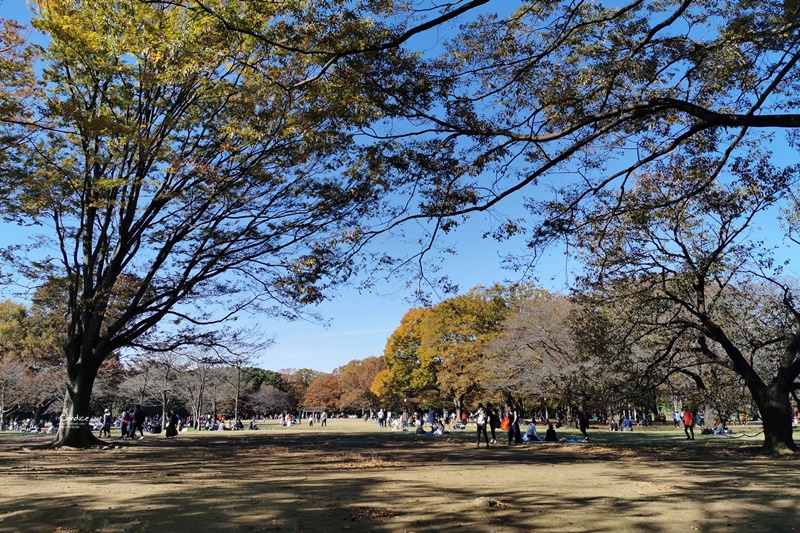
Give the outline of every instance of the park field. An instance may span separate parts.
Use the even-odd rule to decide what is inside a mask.
[[[734,428],[740,437],[696,435],[696,441],[687,441],[682,431],[673,427],[636,428],[632,433],[611,433],[599,428],[590,429],[590,443],[474,447],[474,427],[442,437],[395,433],[359,420],[330,420],[327,428],[299,426],[288,428],[262,422],[260,431],[184,433],[171,441],[157,434],[124,444],[115,434],[106,450],[41,449],[48,436],[0,433],[0,532],[338,532],[411,532],[434,531],[483,532],[674,532],[800,532],[800,458],[761,455],[758,427]],[[566,430],[558,436],[577,437],[577,432]]]

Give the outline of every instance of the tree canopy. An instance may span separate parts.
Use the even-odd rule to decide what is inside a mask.
[[[731,157],[754,143],[767,150],[773,140],[791,148],[796,146],[800,45],[796,3],[779,1],[639,0],[628,2],[513,2],[511,14],[487,13],[465,25],[447,44],[445,53],[428,64],[432,96],[429,106],[407,108],[408,127],[378,140],[381,152],[393,155],[373,160],[386,176],[395,176],[403,202],[402,217],[439,220],[430,237],[459,223],[468,215],[488,211],[495,215],[485,234],[502,238],[526,232],[534,250],[552,238],[566,236],[575,226],[575,215],[592,195],[605,189],[631,192],[633,175],[644,172],[674,151],[705,158],[710,180],[730,163]],[[684,197],[702,191],[708,181],[699,181],[677,193]],[[509,206],[527,204],[534,221]]]
[[[649,345],[653,360],[669,366],[668,372],[688,375],[703,389],[707,388],[705,377],[717,384],[722,371],[703,367],[722,367],[738,375],[751,393],[763,417],[767,446],[774,449],[795,450],[791,435],[793,410],[788,399],[798,386],[795,381],[800,372],[800,315],[794,302],[794,282],[781,274],[783,265],[772,256],[773,244],[765,243],[755,232],[759,219],[767,215],[778,217],[786,196],[796,185],[798,176],[792,167],[777,169],[763,157],[738,158],[727,173],[709,182],[709,168],[686,164],[682,158],[674,157],[655,172],[637,177],[630,195],[637,199],[626,203],[626,215],[586,218],[582,230],[573,234],[575,240],[587,253],[583,290],[596,301],[605,302],[617,308],[623,321],[638,339],[646,332],[658,333]],[[605,213],[621,205],[617,194],[599,195],[592,213]],[[704,193],[662,205],[663,200],[676,198],[698,181],[706,182]]]
[[[396,46],[415,32],[390,4],[374,1],[342,11],[347,2],[311,3],[301,1],[272,4],[245,2],[186,3],[125,1],[59,0],[35,3],[33,25],[50,39],[39,57],[41,70],[32,71],[33,50],[18,39],[18,27],[6,23],[0,76],[14,81],[2,86],[3,155],[0,210],[7,219],[46,229],[35,238],[36,260],[29,261],[31,247],[4,249],[12,273],[36,285],[53,278],[64,280],[65,356],[69,384],[58,442],[85,447],[91,440],[85,424],[93,381],[104,358],[126,347],[167,350],[192,342],[214,343],[212,328],[245,308],[275,316],[295,317],[302,307],[320,302],[329,287],[347,279],[356,267],[363,222],[378,212],[387,185],[356,169],[357,146],[351,133],[386,115],[385,94],[368,89],[367,79],[402,80],[414,58]],[[408,99],[425,98],[424,87],[408,86]],[[434,25],[460,13],[461,9],[427,21]],[[467,2],[466,9],[484,2]]]

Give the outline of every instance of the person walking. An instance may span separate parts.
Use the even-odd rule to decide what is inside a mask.
[[[695,417],[693,411],[687,408],[683,413],[684,430],[688,440],[694,440],[694,433],[693,429],[695,421]]]
[[[494,408],[492,404],[488,402],[487,407],[487,413],[489,417],[489,426],[491,433],[491,444],[496,444],[496,429],[500,427],[501,421],[496,408]]]
[[[586,416],[582,411],[578,410],[576,413],[576,419],[579,430],[583,436],[585,441],[589,441],[589,437],[587,431],[589,424],[588,420]]]
[[[130,425],[132,420],[129,408],[125,408],[122,413],[120,419],[121,438],[125,439],[129,437],[130,429]]]
[[[486,443],[486,447],[489,448],[489,441],[487,431],[487,426],[489,419],[482,403],[478,403],[478,409],[476,415],[477,437],[477,443],[476,448],[480,448],[480,442],[481,432],[483,435]]]
[[[145,420],[145,414],[140,405],[138,403],[134,409],[131,422],[129,434],[129,438],[134,439],[137,429],[140,433],[139,441],[144,438],[143,428]]]

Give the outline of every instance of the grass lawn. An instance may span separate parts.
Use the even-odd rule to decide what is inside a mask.
[[[327,428],[300,426],[288,428],[261,422],[259,431],[182,433],[176,440],[150,434],[143,440],[123,443],[115,434],[108,449],[76,450],[47,450],[36,447],[49,437],[0,432],[0,532],[158,532],[271,531],[294,532],[410,532],[433,531],[486,532],[744,531],[800,532],[800,458],[762,456],[760,427],[733,428],[742,437],[696,435],[696,441],[686,441],[683,431],[672,427],[637,428],[631,433],[611,433],[597,427],[590,429],[590,444],[545,444],[474,449],[474,427],[442,437],[395,433],[359,420],[330,420]],[[562,430],[558,436],[578,437],[576,430]]]

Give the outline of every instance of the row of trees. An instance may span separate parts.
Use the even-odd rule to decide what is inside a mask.
[[[222,413],[229,417],[262,416],[308,409],[351,412],[372,410],[380,406],[380,399],[370,391],[375,376],[384,368],[382,359],[377,357],[353,361],[331,373],[324,373],[309,369],[288,369],[277,372],[251,366],[260,351],[258,343],[241,343],[236,351],[230,344],[225,351],[196,349],[190,352],[164,351],[107,358],[98,371],[91,402],[92,413],[96,414],[109,407],[118,412],[135,404],[161,408],[164,414],[168,409],[178,409],[193,415],[197,421],[202,413]],[[63,332],[42,305],[35,305],[30,309],[19,303],[8,300],[0,302],[0,426],[5,425],[9,418],[23,416],[39,420],[56,416],[61,413],[66,377],[58,345],[63,341]]]
[[[276,372],[250,367],[251,357],[242,357],[233,364],[209,353],[204,357],[169,352],[106,360],[98,373],[92,400],[94,414],[109,406],[115,413],[134,404],[186,411],[198,422],[201,414],[221,413],[234,418],[323,409],[329,412],[370,412],[382,407],[397,410],[426,406],[472,410],[478,400],[511,401],[527,412],[568,412],[573,409],[612,416],[624,408],[653,413],[678,398],[695,407],[701,403],[714,410],[721,421],[750,408],[750,400],[743,390],[743,382],[715,369],[708,371],[694,364],[659,363],[644,356],[645,346],[637,346],[638,359],[623,356],[610,340],[610,316],[591,313],[578,300],[527,287],[479,287],[429,308],[410,309],[389,339],[383,356],[352,361],[328,374],[307,369]],[[37,328],[37,313],[8,300],[0,305],[0,338],[4,347],[0,365],[0,415],[44,417],[60,413],[64,382],[63,367],[57,357],[47,356],[58,350],[43,341],[54,334],[52,326]],[[703,393],[696,392],[686,374],[706,382]]]
[[[653,414],[688,408],[704,407],[709,419],[724,424],[742,414],[762,417],[765,423],[785,423],[790,436],[795,408],[787,388],[778,399],[791,414],[781,421],[771,420],[765,405],[754,395],[745,378],[725,358],[724,353],[698,348],[699,336],[692,335],[681,308],[667,306],[659,287],[617,282],[599,291],[596,283],[587,292],[569,297],[527,287],[479,287],[432,307],[410,309],[388,341],[384,355],[385,369],[376,376],[372,389],[385,405],[402,408],[410,402],[449,406],[457,410],[472,409],[478,401],[512,402],[525,412],[570,414],[575,409],[611,417],[624,409]],[[731,284],[707,292],[708,299],[714,302],[716,324],[748,352],[748,364],[765,382],[774,377],[792,336],[793,316],[781,302],[784,293],[763,282],[739,286]]]

